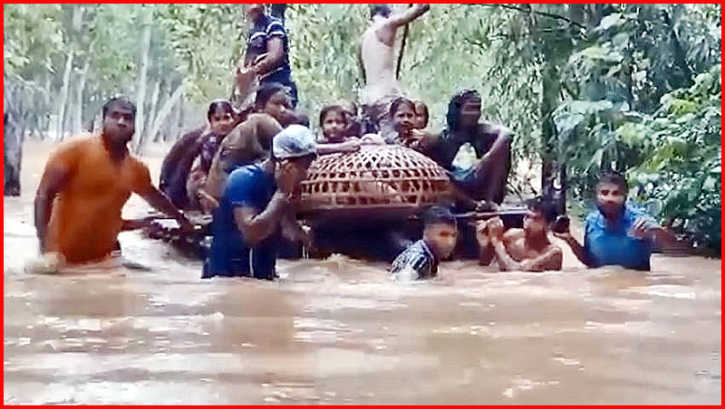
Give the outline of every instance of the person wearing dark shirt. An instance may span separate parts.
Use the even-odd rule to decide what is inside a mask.
[[[242,83],[256,77],[261,85],[268,83],[278,83],[288,87],[292,100],[292,106],[296,107],[298,100],[298,94],[296,85],[292,79],[289,61],[289,47],[288,38],[282,21],[267,14],[262,4],[246,4],[245,8],[247,17],[252,21],[253,25],[247,37],[247,49],[243,65],[237,69],[238,81]]]
[[[301,183],[306,177],[307,170],[316,156],[316,147],[314,135],[308,128],[292,124],[273,138],[272,157],[261,163],[242,167],[232,172],[226,185],[219,207],[214,210],[212,227],[213,239],[203,270],[202,279],[217,276],[236,277],[243,276],[271,280],[276,277],[275,263],[280,246],[280,234],[309,243],[310,237],[294,218],[294,210],[300,196]]]
[[[586,219],[584,241],[583,246],[572,236],[568,228],[554,235],[566,242],[580,261],[589,267],[594,268],[609,265],[618,265],[629,269],[649,271],[653,243],[675,246],[678,240],[641,209],[626,201],[628,186],[626,179],[620,173],[608,172],[601,177],[596,187],[596,197],[597,209],[588,215]]]
[[[461,203],[475,206],[480,210],[492,209],[503,202],[507,177],[511,168],[511,159],[510,146],[513,133],[505,127],[486,121],[479,122],[481,115],[481,97],[476,90],[465,90],[454,96],[449,103],[447,118],[447,126],[440,135],[423,132],[416,133],[419,142],[412,146],[436,161],[439,165],[448,170],[454,184],[457,198]],[[461,169],[453,166],[453,162],[459,150],[464,143],[469,143],[475,151],[479,161],[473,168]]]
[[[412,244],[393,261],[390,271],[394,278],[400,280],[432,278],[437,275],[439,260],[449,257],[455,247],[457,239],[457,228],[455,219],[448,209],[435,206],[427,210],[424,215],[425,228],[422,239]]]

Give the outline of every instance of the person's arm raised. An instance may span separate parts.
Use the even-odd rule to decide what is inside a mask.
[[[648,239],[654,242],[658,245],[667,248],[675,248],[683,246],[677,240],[676,236],[657,223],[652,217],[642,217],[634,223],[630,233],[633,237],[641,239]]]
[[[507,244],[516,239],[521,234],[516,230],[510,230],[504,234],[503,230],[504,226],[502,220],[498,217],[496,217],[491,219],[487,222],[490,239],[497,261],[497,263],[501,271],[519,271],[522,269],[520,264],[511,258],[506,249]]]
[[[414,6],[409,8],[402,12],[391,15],[386,21],[385,25],[393,29],[397,29],[399,27],[411,22],[427,12],[430,8],[430,4],[417,4]]]

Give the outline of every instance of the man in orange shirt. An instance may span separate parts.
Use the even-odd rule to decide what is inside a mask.
[[[48,160],[35,198],[35,224],[42,254],[59,253],[64,261],[70,264],[96,262],[107,258],[117,247],[117,236],[120,231],[139,227],[140,221],[122,220],[121,211],[133,191],[155,208],[175,218],[184,229],[193,229],[186,216],[171,203],[165,195],[152,185],[148,168],[140,161],[129,153],[127,146],[134,133],[136,108],[132,102],[122,98],[113,98],[103,106],[103,128],[101,134],[75,138],[60,145]]]

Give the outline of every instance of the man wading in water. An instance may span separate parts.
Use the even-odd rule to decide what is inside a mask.
[[[228,179],[219,207],[215,209],[212,228],[213,240],[203,270],[202,278],[210,278],[214,276],[243,276],[271,280],[276,277],[275,263],[280,246],[279,233],[283,233],[289,238],[300,239],[308,246],[311,238],[295,219],[295,207],[299,200],[301,183],[306,177],[308,168],[316,156],[316,147],[314,135],[309,129],[300,125],[291,125],[275,136],[272,141],[272,157],[261,163],[242,167],[232,172]]]
[[[167,197],[152,185],[148,168],[140,161],[129,153],[127,146],[134,134],[136,107],[125,98],[113,98],[103,106],[103,128],[101,134],[75,138],[61,144],[48,160],[35,199],[35,223],[42,253],[50,259],[59,256],[52,264],[76,264],[103,261],[117,249],[117,236],[120,231],[141,227],[145,220],[122,220],[121,211],[133,191],[155,208],[175,218],[185,230],[193,230],[192,226],[183,213],[170,202]],[[47,265],[48,270],[60,268]]]
[[[587,266],[593,268],[610,265],[617,265],[631,269],[649,271],[652,247],[655,243],[668,247],[676,248],[678,244],[677,238],[661,226],[643,210],[626,201],[629,186],[623,175],[615,172],[608,172],[601,177],[596,186],[596,209],[586,217],[584,244],[580,244],[571,234],[568,225],[562,232],[554,234],[566,242],[580,261]]]
[[[561,249],[549,241],[548,234],[548,225],[554,220],[555,212],[540,198],[535,198],[528,203],[528,212],[524,219],[523,229],[510,229],[504,233],[504,226],[502,220],[498,217],[477,223],[477,240],[480,246],[479,261],[480,265],[489,265],[495,255],[500,271],[524,271],[539,272],[553,270],[561,270],[563,258]]]
[[[371,7],[371,26],[363,33],[358,50],[358,60],[366,85],[362,92],[362,98],[363,110],[367,112],[368,118],[375,126],[387,111],[390,101],[401,94],[400,88],[395,73],[395,59],[394,46],[397,29],[421,16],[431,8],[428,4],[418,4],[400,13],[391,14],[390,8],[385,5],[376,5]],[[378,129],[368,129],[367,132],[376,132]]]

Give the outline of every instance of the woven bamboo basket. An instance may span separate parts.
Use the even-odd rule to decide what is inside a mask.
[[[393,145],[362,145],[358,152],[330,154],[318,157],[309,168],[307,180],[302,183],[302,213],[326,218],[345,215],[378,218],[386,218],[410,215],[422,206],[434,204],[449,196],[451,189],[450,181],[444,170],[431,159],[411,149]]]

